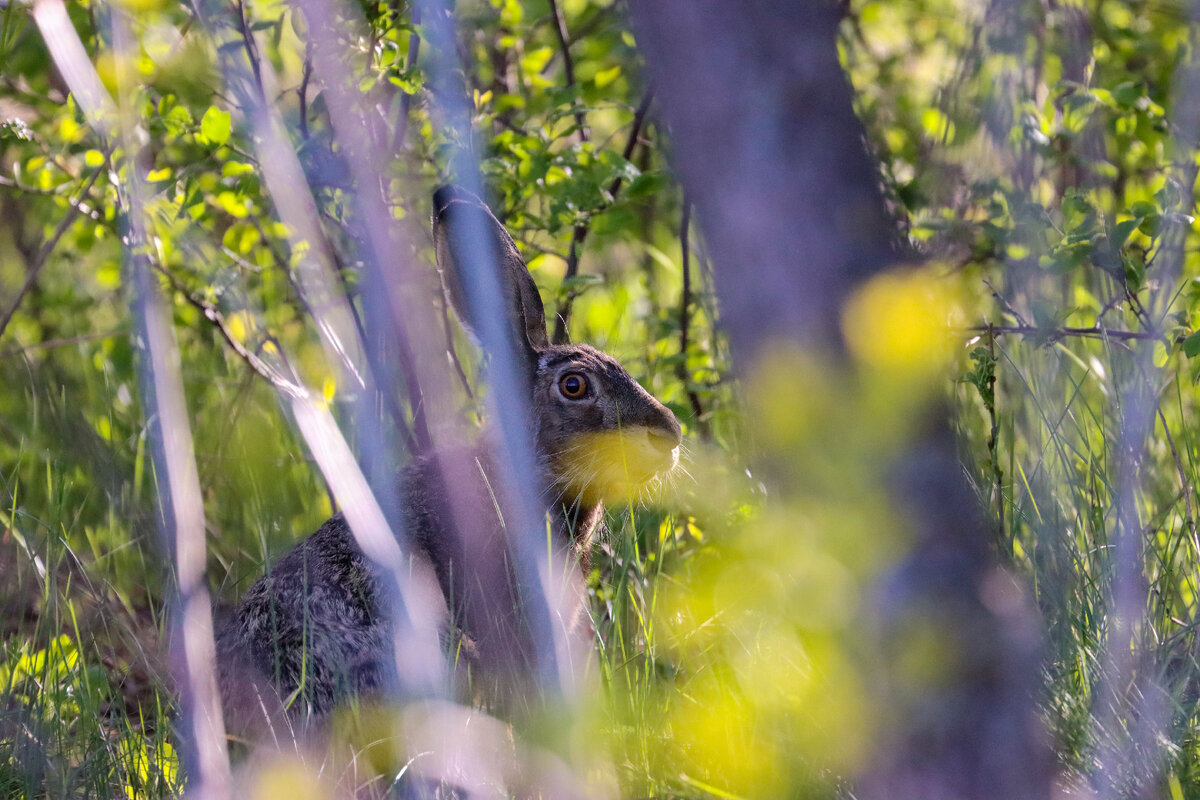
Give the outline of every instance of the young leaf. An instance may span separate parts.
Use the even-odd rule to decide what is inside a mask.
[[[225,144],[231,134],[231,115],[212,105],[205,113],[201,121],[201,135],[208,143],[218,147]]]

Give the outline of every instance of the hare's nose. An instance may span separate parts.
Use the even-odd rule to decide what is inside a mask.
[[[648,438],[653,446],[664,453],[670,453],[680,442],[680,436],[674,433],[650,429],[647,432]]]

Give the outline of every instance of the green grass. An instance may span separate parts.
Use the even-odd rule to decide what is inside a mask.
[[[763,434],[729,434],[721,448],[698,445],[669,508],[612,509],[590,582],[599,689],[584,705],[575,734],[608,758],[608,774],[626,797],[827,796],[838,791],[869,749],[872,715],[865,662],[872,656],[860,620],[870,582],[903,541],[877,538],[890,513],[875,493],[880,474],[860,469],[887,434],[862,422],[873,401],[839,402],[834,388],[826,398],[811,391],[800,410],[790,396],[781,407],[827,424],[787,431],[767,446],[767,469],[798,469],[807,491],[784,498],[764,495],[758,477],[742,474],[728,444]],[[1041,709],[1067,783],[1096,780],[1095,759],[1104,759],[1102,778],[1132,793],[1161,762],[1167,776],[1148,790],[1165,796],[1200,797],[1196,584],[1200,560],[1185,497],[1200,505],[1193,486],[1200,443],[1189,363],[1170,361],[1137,493],[1146,588],[1134,632],[1137,671],[1132,691],[1113,693],[1110,600],[1120,398],[1130,374],[1128,353],[1095,342],[1069,341],[1047,347],[1012,338],[997,340],[996,445],[989,448],[990,417],[973,386],[959,384],[957,420],[979,496],[993,511],[996,551],[1030,585],[1047,632]],[[167,797],[180,790],[174,700],[161,647],[165,569],[148,512],[153,500],[135,408],[123,411],[114,389],[99,381],[48,394],[27,383],[22,415],[8,417],[0,463],[4,499],[0,556],[3,646],[0,650],[0,795],[19,797]],[[292,539],[320,523],[327,503],[268,394],[233,378],[194,382],[198,448],[213,543],[210,574],[223,597],[235,597]],[[365,733],[316,759],[316,773],[337,782],[358,775],[378,790],[397,765],[376,753],[379,731],[364,722]],[[106,448],[67,446],[83,427],[74,392],[113,395]],[[1160,737],[1146,739],[1141,728],[1147,708],[1164,724]],[[777,409],[769,406],[751,414],[768,423]],[[770,377],[782,387],[805,373]],[[755,383],[759,399],[781,394]],[[843,432],[863,428],[848,444]],[[91,473],[102,462],[112,474]]]
[[[47,516],[37,518],[11,508],[2,516],[6,533],[0,540],[0,560],[6,577],[2,601],[6,613],[4,642],[0,654],[0,784],[6,797],[162,797],[176,793],[180,787],[172,724],[172,697],[159,657],[157,609],[152,605],[131,605],[132,586],[119,586],[114,578],[95,579],[106,570],[102,560],[81,559],[68,543],[89,538],[61,517],[65,507],[52,508]],[[90,531],[93,542],[103,533]]]
[[[1122,345],[1076,340],[1045,346],[1009,337],[996,341],[998,390],[995,406],[1000,433],[995,454],[987,453],[986,430],[976,422],[986,415],[973,389],[966,395],[960,426],[971,446],[979,492],[1006,526],[997,534],[1000,551],[1031,584],[1046,630],[1046,650],[1044,714],[1068,781],[1110,781],[1123,792],[1145,791],[1149,780],[1152,793],[1182,792],[1187,797],[1200,796],[1196,703],[1200,666],[1196,660],[1197,593],[1200,559],[1194,525],[1196,460],[1200,439],[1195,424],[1197,401],[1189,365],[1181,354],[1168,362],[1159,378],[1154,427],[1137,470],[1136,512],[1141,528],[1136,537],[1143,580],[1130,633],[1114,631],[1112,597],[1116,550],[1119,447],[1125,434],[1120,411],[1134,381],[1147,379],[1134,370],[1132,353]],[[1113,672],[1112,652],[1131,652],[1132,671]],[[998,465],[1004,490],[997,499],[991,465]],[[1167,774],[1163,784],[1153,784],[1161,766]]]

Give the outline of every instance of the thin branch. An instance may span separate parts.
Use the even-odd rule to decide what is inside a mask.
[[[586,38],[590,35],[609,17],[615,6],[611,5],[597,8],[592,16],[577,27],[575,31],[571,34],[568,40],[568,44],[573,44]]]
[[[410,112],[414,94],[406,91],[400,97],[400,107],[394,127],[394,132],[391,147],[391,152],[398,152],[401,148],[406,137]],[[411,21],[414,29],[409,38],[406,66],[406,71],[411,70],[415,67],[419,55],[420,37],[414,26],[420,25],[419,9],[413,5],[411,9]]]
[[[549,0],[549,5],[563,60],[564,71],[567,87],[573,90],[577,88],[575,77],[573,59],[570,52],[570,39],[564,17],[558,5],[557,0]],[[577,96],[574,102],[575,107],[574,114],[577,125],[580,141],[585,142],[589,140],[590,134],[587,124],[585,112]]]
[[[1162,334],[1145,331],[1133,331],[1098,327],[1070,327],[1046,328],[1030,325],[997,326],[993,325],[977,325],[966,328],[967,332],[986,334],[1011,334],[1044,338],[1051,341],[1072,337],[1107,339],[1120,341],[1141,340],[1160,340],[1164,338]]]
[[[691,215],[691,205],[685,193],[684,197],[680,232],[681,250],[682,288],[679,313],[680,319],[680,359],[677,365],[677,376],[683,384],[690,404],[696,425],[703,437],[707,437],[707,426],[703,418],[703,409],[698,395],[691,384],[687,363],[689,339],[691,295],[689,238]]]
[[[1160,404],[1156,404],[1156,411],[1163,428],[1165,437],[1167,441],[1174,460],[1181,483],[1181,490],[1185,504],[1186,520],[1191,538],[1195,553],[1200,557],[1200,535],[1198,535],[1191,499],[1193,488],[1192,484],[1188,479],[1179,454],[1169,429],[1165,415]]]
[[[427,426],[420,408],[420,395],[409,386],[409,398],[419,435],[409,426],[396,398],[391,392],[380,389],[379,384],[381,376],[385,375],[374,348],[365,346],[364,351],[367,359],[371,377],[366,388],[373,388],[403,439],[410,453],[419,453],[427,449],[429,442]],[[311,319],[318,320],[320,315],[311,305],[293,270],[288,267],[289,260],[279,249],[260,224],[256,222],[262,240],[271,251],[276,263],[280,265],[288,283]],[[351,301],[354,295],[352,288],[346,280],[346,272],[336,252],[330,253],[336,267],[333,271],[347,299],[347,309],[360,341],[367,342],[367,334],[357,306]]]
[[[258,50],[247,21],[244,2],[239,0],[236,4],[237,20],[238,26],[252,71],[259,101],[264,104],[267,102],[260,64]]]
[[[0,186],[13,188],[24,194],[37,195],[51,197],[62,197],[61,193],[54,189],[43,189],[25,184],[11,177],[0,175]],[[98,209],[92,207],[80,200],[72,201],[78,213],[82,213],[94,221],[99,222],[105,222],[103,215]],[[78,180],[78,176],[71,175],[72,179]],[[109,225],[109,229],[116,229]]]
[[[51,236],[38,251],[33,260],[27,267],[27,278],[11,306],[0,321],[0,336],[1,338],[22,302],[35,285],[41,270],[63,236],[83,210],[82,200],[92,188],[108,163],[109,156],[106,152],[104,162],[90,177],[75,200],[70,201],[70,207],[61,220]]]
[[[990,281],[985,279],[983,282],[987,287],[997,302],[1022,325],[1028,325],[1024,318],[1003,295],[1000,291],[995,288]]]
[[[996,368],[995,331],[994,326],[989,326],[988,335],[988,349],[991,362],[987,383],[988,397],[987,408],[990,425],[988,447],[992,462],[992,467],[996,496],[997,517],[999,538],[1003,538],[1006,531],[1003,489],[1003,473],[1000,466],[998,445],[999,427],[996,411]]]
[[[447,354],[459,380],[467,395],[473,401],[475,396],[455,348],[449,317],[448,303],[443,300],[440,304],[441,318],[446,345]]]
[[[336,254],[321,225],[321,216],[290,143],[278,134],[278,113],[266,100],[262,84],[263,76],[270,76],[270,65],[263,61],[247,23],[244,6],[238,6],[239,17],[236,22],[248,67],[230,58],[224,67],[231,85],[254,85],[245,93],[244,105],[257,133],[258,149],[269,191],[274,200],[277,212],[293,231],[289,238],[294,247],[302,236],[313,244],[314,263],[297,265],[295,276],[305,295],[332,299],[319,326],[332,363],[340,363],[351,378],[366,388],[368,382],[348,355],[347,344],[358,340],[366,349],[366,342],[362,337],[362,326],[348,297],[338,292],[332,280],[341,280],[343,276],[335,268]],[[403,341],[398,340],[398,360],[410,394],[417,399],[412,405],[418,453],[429,440],[420,406],[419,384],[415,380],[411,355]],[[367,353],[368,364],[375,372],[380,364],[373,354]],[[398,430],[407,430],[400,415],[395,415]],[[214,32],[218,23],[211,19],[205,24]],[[314,63],[313,71],[320,79],[322,75]],[[196,1],[197,8],[213,4]],[[228,47],[220,47],[219,52],[229,53]],[[406,443],[413,440],[405,435]]]
[[[309,136],[307,116],[308,116],[308,105],[307,92],[312,72],[312,67],[311,58],[306,51],[303,67],[302,78],[301,83],[298,89],[299,111],[299,131],[302,139],[307,140]]]
[[[106,340],[128,335],[128,330],[119,329],[106,332],[96,332],[69,337],[50,339],[45,340],[21,347],[0,351],[0,360],[24,355],[39,350],[47,350],[91,341]]]
[[[155,271],[162,275],[187,303],[195,308],[214,325],[233,352],[253,371],[270,382],[274,386],[292,397],[304,396],[307,392],[299,383],[294,374],[290,377],[284,375],[264,360],[255,352],[247,348],[232,332],[223,314],[213,305],[193,295],[188,288],[160,264],[155,260],[151,261]],[[282,356],[282,349],[276,345],[275,349]],[[291,372],[291,367],[285,363],[286,368]]]
[[[567,268],[563,280],[567,287],[567,293],[556,315],[553,339],[555,343],[561,344],[567,342],[567,328],[574,301],[579,292],[571,285],[571,279],[577,276],[579,267],[579,252],[590,230],[590,218],[585,222],[575,226],[567,260]],[[627,161],[630,159],[638,142],[645,119],[653,98],[653,91],[648,89],[645,93],[635,112],[629,137],[621,156]],[[608,200],[593,213],[602,213],[613,201],[623,182],[623,178],[619,176],[613,180],[608,189]]]

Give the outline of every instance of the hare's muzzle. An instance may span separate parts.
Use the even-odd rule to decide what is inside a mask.
[[[588,503],[619,503],[641,496],[657,478],[675,468],[678,462],[679,437],[671,432],[640,426],[631,426],[615,430],[577,435],[559,458],[559,468],[570,486]]]
[[[678,453],[678,449],[680,442],[680,438],[678,434],[665,432],[652,429],[646,429],[646,434],[652,446],[666,457],[671,459],[671,468],[677,463]]]
[[[637,484],[649,482],[657,476],[674,468],[678,462],[678,451],[679,441],[669,433],[654,428],[632,427],[618,432],[618,442],[623,469],[628,479]]]

